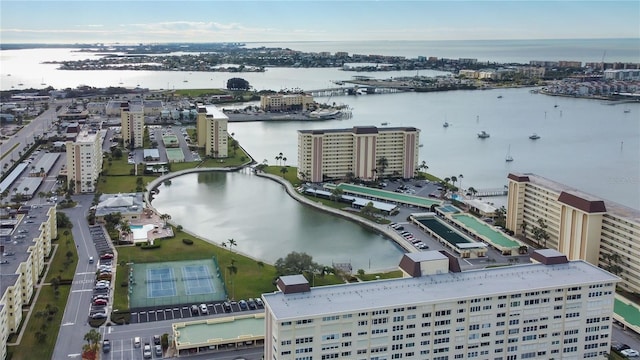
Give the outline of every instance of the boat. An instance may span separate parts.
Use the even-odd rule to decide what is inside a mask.
[[[534,133],[528,137],[530,138],[528,139],[535,140],[540,139],[540,136],[535,133]]]
[[[320,110],[316,110],[310,113],[309,112],[309,117],[317,119],[334,119],[339,118],[342,116],[342,112],[339,110],[326,109],[322,109]]]
[[[421,142],[419,145],[419,147],[423,147],[424,146]]]
[[[383,126],[387,126],[388,124],[388,122],[382,122],[381,125]]]
[[[443,125],[443,127],[447,128],[448,126],[449,128],[449,123],[448,122],[444,122]]]
[[[502,97],[504,96],[500,95],[496,97],[499,99],[504,98]]]
[[[624,113],[630,113],[631,112],[630,109],[626,109],[625,108]]]
[[[490,136],[490,134],[485,132],[486,131],[481,131],[481,132],[477,134],[478,138],[485,139],[485,138],[489,138]]]
[[[514,160],[512,156],[510,154],[510,145],[509,145],[506,157],[505,156],[505,161],[508,162],[512,162]]]

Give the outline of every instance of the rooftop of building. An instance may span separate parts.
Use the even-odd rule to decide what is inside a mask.
[[[175,323],[173,325],[174,332],[177,333],[176,340],[178,347],[190,347],[223,344],[235,341],[255,340],[264,338],[265,332],[264,312],[258,314],[219,318],[189,322]]]
[[[373,126],[355,126],[351,128],[341,129],[322,129],[302,130],[298,130],[299,133],[304,134],[314,134],[337,133],[367,134],[375,133],[388,132],[409,132],[420,131],[414,127],[384,127],[380,128]]]
[[[224,112],[214,105],[205,105],[207,117],[212,117],[215,119],[228,120],[228,117]]]
[[[265,301],[278,320],[312,317],[327,314],[351,313],[365,309],[388,308],[399,306],[409,306],[413,304],[438,303],[524,292],[565,287],[581,286],[604,282],[618,282],[619,278],[584,261],[579,260],[560,264],[545,265],[540,263],[423,276],[419,277],[373,281],[311,288],[310,291],[285,294],[281,292],[262,294]]]
[[[104,194],[100,196],[98,205],[96,207],[96,216],[99,217],[118,212],[124,215],[129,214],[137,214],[142,212],[144,208],[143,193],[125,193],[123,194]]]
[[[60,156],[60,153],[46,153],[41,156],[37,163],[33,165],[32,173],[39,173],[41,169],[44,169],[44,173],[48,173],[51,169]]]
[[[29,209],[28,213],[21,217],[19,222],[8,237],[0,240],[4,248],[0,255],[0,296],[5,293],[8,286],[14,285],[18,276],[16,273],[21,263],[25,262],[29,258],[28,248],[34,245],[33,239],[40,236],[40,225],[47,220],[47,214],[51,206],[42,206],[38,205]]]
[[[640,210],[631,208],[621,204],[608,200],[606,200],[577,189],[532,173],[510,173],[507,178],[521,182],[529,182],[558,193],[560,196],[563,192],[565,193],[584,200],[588,202],[603,202],[606,209],[606,212],[618,216],[640,223]]]
[[[83,128],[83,130],[82,128],[73,142],[78,143],[91,143],[95,142],[95,141],[98,136],[98,132],[89,129]]]

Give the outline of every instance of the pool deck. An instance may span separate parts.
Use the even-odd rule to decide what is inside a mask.
[[[480,221],[474,217],[466,214],[456,214],[451,216],[452,219],[459,222],[465,226],[465,227],[474,231],[478,234],[497,246],[503,248],[518,248],[522,245],[520,243],[505,236],[499,231],[488,225]]]
[[[130,225],[154,225],[154,228],[147,232],[147,239],[137,239],[133,241],[142,242],[148,241],[152,242],[157,239],[173,237],[174,235],[172,228],[169,226],[165,227],[164,221],[160,219],[159,215],[154,212],[148,211],[150,212],[143,212],[141,219],[137,219],[130,222]],[[131,239],[132,234],[128,235]]]

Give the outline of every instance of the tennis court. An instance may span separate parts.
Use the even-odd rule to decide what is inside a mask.
[[[131,264],[129,278],[129,302],[130,308],[136,308],[157,306],[214,302],[226,300],[227,294],[222,273],[215,258],[211,259],[152,263]]]

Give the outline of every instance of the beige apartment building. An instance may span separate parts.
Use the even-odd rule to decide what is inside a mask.
[[[518,174],[510,173],[508,177],[508,198],[506,224],[507,228],[521,234],[523,230],[523,223],[527,224],[525,228],[527,238],[533,239],[533,230],[539,219],[544,219],[549,237],[546,246],[564,253],[571,259],[581,259],[606,269],[613,269],[623,279],[620,285],[624,290],[636,293],[640,292],[640,226],[640,211],[610,201],[604,200],[534,174]]]
[[[303,275],[284,276],[278,280],[279,291],[262,295],[265,306],[265,359],[278,360],[349,359],[354,360],[387,359],[429,359],[433,360],[478,359],[504,360],[517,359],[569,359],[602,358],[610,349],[615,286],[619,278],[582,260],[570,261],[556,250],[540,250],[531,255],[534,263],[461,272],[449,272],[449,256],[443,252],[434,251],[405,255],[399,267],[410,277],[311,288]]]
[[[102,137],[100,133],[93,130],[82,129],[74,140],[66,142],[66,159],[67,181],[69,186],[74,186],[75,193],[90,193],[95,191],[96,182],[102,169],[103,158],[102,149]]]
[[[418,167],[419,153],[419,130],[413,127],[390,127],[378,128],[374,126],[357,126],[350,129],[298,130],[298,178],[306,181],[321,182],[327,179],[343,178],[350,173],[355,177],[365,180],[373,180],[385,176],[394,176],[406,178],[413,178]],[[381,162],[385,162],[386,166],[381,166]]]
[[[2,246],[3,257],[7,253],[12,253],[11,260],[0,265],[0,359],[5,359],[7,355],[7,339],[13,333],[17,332],[23,319],[23,307],[31,301],[35,291],[39,276],[45,268],[45,257],[51,253],[51,242],[57,235],[56,206],[46,206],[28,210],[28,214],[40,224],[37,228],[29,224],[23,225],[23,221],[26,217],[22,215],[21,221],[17,222],[11,233],[16,233],[20,230],[25,230],[19,233],[26,236],[22,238],[16,238],[12,241],[6,241],[5,237],[12,237],[3,233]]]
[[[126,103],[122,103],[120,108],[121,114],[121,133],[125,147],[130,148],[143,148],[144,132],[144,108],[142,103],[136,103],[128,102]]]
[[[223,112],[213,105],[206,106],[198,104],[197,109],[197,120],[196,124],[197,134],[197,143],[198,147],[205,148],[205,155],[215,158],[224,158],[228,157],[228,136],[227,132],[228,118]]]
[[[294,110],[305,111],[309,110],[310,105],[314,104],[313,96],[306,94],[276,94],[272,95],[262,95],[260,99],[260,106],[263,111],[277,111]]]

